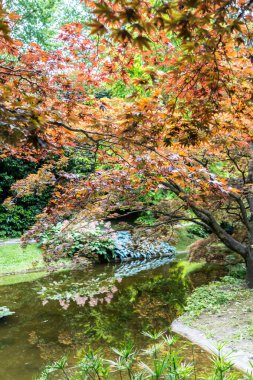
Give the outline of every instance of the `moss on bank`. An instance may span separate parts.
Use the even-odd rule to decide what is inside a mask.
[[[48,272],[44,271],[40,272],[36,272],[20,274],[17,274],[5,276],[0,276],[0,286],[4,286],[16,284],[26,282],[31,282],[39,279],[48,275]]]

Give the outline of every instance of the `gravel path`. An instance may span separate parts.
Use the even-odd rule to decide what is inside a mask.
[[[7,245],[18,244],[22,241],[21,240],[20,238],[14,238],[16,239],[1,240],[0,241],[0,245]]]

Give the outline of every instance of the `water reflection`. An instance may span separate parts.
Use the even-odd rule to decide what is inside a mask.
[[[128,262],[124,262],[115,270],[114,275],[117,278],[127,277],[135,275],[139,273],[140,272],[147,270],[152,270],[160,267],[166,264],[168,264],[172,261],[172,257],[160,257],[162,258],[158,258],[150,260],[149,259],[139,260]]]
[[[49,282],[46,286],[42,286],[40,290],[36,292],[41,297],[43,306],[45,305],[50,301],[59,301],[59,303],[65,310],[69,307],[71,302],[75,302],[78,306],[83,306],[87,304],[92,307],[98,306],[101,303],[111,303],[111,302],[118,290],[117,284],[122,282],[122,278],[134,276],[141,272],[149,270],[153,270],[171,262],[171,258],[167,257],[150,260],[139,260],[123,263],[116,267],[108,267],[103,272],[96,275],[93,272],[87,280],[86,276],[80,281],[76,282],[72,280],[72,277],[70,282],[66,276],[58,281]]]
[[[186,298],[190,288],[194,287],[195,275],[190,279],[186,279],[183,275],[183,268],[176,263],[171,263],[157,267],[146,269],[137,273],[136,268],[116,266],[99,266],[82,271],[54,274],[34,282],[0,287],[0,305],[5,305],[17,313],[13,316],[0,323],[0,357],[1,361],[0,374],[0,379],[11,380],[30,380],[46,362],[55,360],[65,354],[74,360],[74,356],[80,347],[102,348],[107,354],[110,346],[116,346],[125,339],[131,339],[139,349],[147,344],[141,332],[150,328],[166,329],[174,318],[182,313]],[[205,274],[201,273],[201,281],[206,282]],[[124,273],[128,273],[127,277],[123,277]]]

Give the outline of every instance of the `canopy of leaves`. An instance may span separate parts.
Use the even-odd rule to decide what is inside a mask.
[[[39,234],[51,224],[69,218],[81,211],[87,216],[94,218],[117,218],[124,212],[150,212],[156,221],[155,227],[160,227],[160,234],[168,234],[168,229],[180,220],[190,220],[216,233],[223,242],[245,256],[248,249],[243,239],[235,240],[219,224],[225,216],[249,231],[253,214],[252,107],[252,0],[229,1],[225,0],[204,2],[184,0],[169,2],[106,0],[102,2],[85,1],[91,35],[87,35],[87,29],[82,18],[62,26],[57,38],[58,44],[46,50],[44,42],[31,43],[27,36],[24,44],[13,35],[13,41],[0,43],[0,86],[1,138],[4,144],[2,151],[3,156],[13,155],[35,161],[50,156],[50,163],[31,176],[15,185],[13,191],[24,196],[53,183],[55,187],[53,198],[31,233]],[[87,148],[94,158],[93,170],[85,177],[65,172],[64,150]],[[53,25],[52,16],[60,1],[41,3],[47,25]],[[162,190],[165,194],[159,202],[151,202],[148,195]],[[6,25],[15,32],[15,16],[10,13],[6,17]],[[55,165],[61,169],[61,177],[65,178],[64,187],[55,180]],[[55,163],[54,155],[63,158],[59,162]],[[46,34],[40,30],[40,35],[46,38]],[[45,29],[51,34],[51,26]],[[21,22],[21,31],[26,26]],[[22,0],[14,4],[22,5]]]

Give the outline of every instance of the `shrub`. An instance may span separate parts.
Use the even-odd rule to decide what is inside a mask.
[[[230,265],[229,268],[229,276],[230,276],[237,279],[241,279],[241,280],[245,279],[246,275],[246,265],[243,263],[238,263],[235,265]]]
[[[35,221],[36,215],[41,212],[46,205],[51,195],[51,189],[47,189],[41,196],[33,195],[15,199],[15,202],[10,208],[0,204],[0,238],[15,237],[20,237]],[[0,159],[0,202],[2,202],[11,195],[10,188],[16,181],[26,177],[30,174],[36,172],[39,166],[37,163],[11,157]]]
[[[10,207],[0,205],[0,238],[13,237],[20,237],[28,228],[34,224],[36,219],[36,215],[40,213],[46,205],[51,195],[50,189],[49,189],[40,196],[27,196],[21,199],[18,199],[15,204]]]
[[[83,256],[98,261],[109,261],[114,258],[114,242],[111,236],[112,231],[109,223],[105,224],[92,221],[82,222],[82,226],[74,225],[73,228],[67,229],[68,222],[66,221],[49,228],[41,237],[41,245],[48,260],[63,257]]]
[[[130,258],[150,258],[159,256],[172,255],[175,253],[175,249],[166,242],[150,242],[146,239],[141,239],[136,243],[133,239],[131,233],[128,231],[118,231],[115,236],[115,250],[114,248],[115,255],[121,259]]]
[[[112,229],[110,222],[104,223],[96,221],[83,221],[79,224],[73,224],[66,221],[63,223],[59,223],[46,231],[41,237],[41,244],[48,259],[54,259],[61,257],[85,256],[96,261],[110,261],[117,258],[121,260],[128,259],[144,259],[167,256],[171,256],[175,253],[175,249],[166,242],[150,242],[144,238],[134,239],[129,231],[117,231]]]
[[[198,225],[193,224],[188,227],[187,226],[187,231],[188,235],[190,238],[194,238],[196,236],[201,238],[205,238],[206,237],[210,234],[207,230],[202,227]]]

